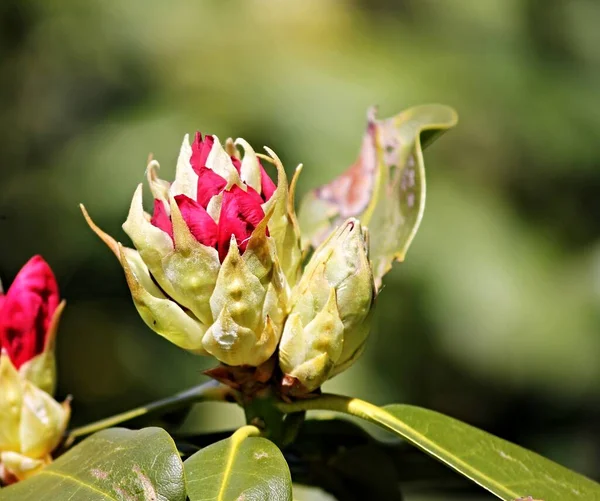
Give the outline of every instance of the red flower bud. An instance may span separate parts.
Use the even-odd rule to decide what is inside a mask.
[[[175,177],[172,184],[158,177],[158,161],[150,159],[146,173],[155,204],[152,216],[144,211],[142,184],[136,189],[124,228],[136,249],[124,247],[97,227],[82,208],[89,225],[115,253],[124,269],[136,308],[147,325],[159,334],[182,348],[197,354],[210,355],[231,366],[259,366],[271,358],[277,347],[290,304],[291,292],[299,277],[302,258],[299,230],[294,213],[294,193],[297,177],[289,185],[282,162],[273,151],[265,147],[268,156],[258,154],[244,138],[228,139],[223,146],[216,136],[203,137],[198,132],[191,146],[188,135],[184,136],[177,161]],[[260,157],[268,161],[277,169],[277,185],[269,178],[260,162]]]
[[[202,244],[217,249],[221,263],[225,258],[230,247],[231,236],[234,235],[241,254],[245,251],[251,233],[265,216],[262,206],[274,193],[276,186],[259,162],[260,172],[260,194],[252,187],[241,181],[245,189],[235,184],[227,189],[228,181],[216,171],[206,166],[215,142],[214,137],[209,135],[204,137],[197,131],[191,150],[190,164],[198,177],[196,200],[184,195],[175,196],[176,203],[193,236]],[[172,222],[163,200],[155,199],[151,223],[167,233],[173,238]],[[220,211],[210,211],[209,205],[213,199],[221,194]],[[241,176],[242,164],[238,158],[230,157],[231,163]]]
[[[54,274],[42,257],[38,255],[30,259],[23,267],[15,278],[6,295],[0,295],[0,348],[6,353],[16,369],[36,356],[44,352],[50,332],[51,323],[60,301],[58,287]]]

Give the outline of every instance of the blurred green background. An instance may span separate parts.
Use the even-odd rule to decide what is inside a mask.
[[[383,118],[414,104],[438,102],[454,106],[460,114],[460,124],[425,152],[429,195],[423,224],[405,262],[387,276],[377,307],[376,325],[365,356],[350,370],[327,384],[326,389],[355,395],[378,403],[409,402],[441,411],[519,443],[596,479],[600,477],[600,200],[600,3],[593,0],[316,0],[174,1],[136,0],[2,0],[0,8],[0,274],[6,284],[31,255],[41,252],[55,269],[68,305],[59,335],[60,395],[74,394],[74,424],[84,423],[196,384],[211,361],[183,353],[147,329],[133,308],[121,269],[113,255],[86,226],[77,205],[83,201],[99,226],[126,243],[121,227],[136,185],[142,181],[149,152],[162,163],[162,177],[170,180],[183,134],[197,130],[247,139],[257,148],[269,144],[282,158],[289,171],[302,161],[301,193],[332,178],[356,158],[369,104],[378,104]],[[241,421],[241,414],[230,407],[198,407],[187,420],[187,427],[231,428]]]

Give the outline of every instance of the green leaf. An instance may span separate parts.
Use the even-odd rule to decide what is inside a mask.
[[[166,431],[159,428],[148,428],[136,431],[119,428],[114,428],[102,431],[88,438],[67,452],[35,476],[0,491],[0,500],[5,501],[142,501],[150,500],[165,501],[182,501],[186,500],[183,466],[173,441]]]
[[[281,402],[276,405],[279,410],[286,413],[312,410],[323,410],[343,412],[369,421],[396,434],[502,499],[508,501],[531,496],[534,500],[553,501],[600,501],[600,484],[555,463],[537,454],[454,419],[430,410],[407,405],[391,405],[381,408],[359,399],[328,394],[324,394],[315,398],[287,403]]]
[[[442,488],[444,494],[473,492],[479,488],[402,439],[381,441],[376,439],[355,423],[344,419],[309,419],[304,424],[295,442],[282,450],[289,462],[295,482],[320,487],[340,500],[384,499],[389,501],[400,499],[404,490],[412,492],[418,491],[420,495],[440,493]]]
[[[600,485],[539,455],[452,418],[426,409],[405,405],[390,405],[382,408],[386,412],[370,414],[369,419],[387,429],[394,432],[504,500],[509,501],[522,497],[531,496],[535,499],[550,501],[600,500]]]
[[[425,206],[425,176],[422,147],[430,142],[442,132],[454,126],[458,120],[454,109],[440,105],[424,105],[411,108],[391,118],[376,120],[374,110],[369,111],[367,128],[358,160],[348,170],[328,184],[320,187],[307,194],[301,203],[298,217],[304,245],[317,246],[336,226],[349,217],[358,217],[369,229],[371,237],[370,255],[377,289],[381,286],[381,279],[390,270],[393,260],[402,261],[418,229]]]
[[[270,441],[262,437],[250,436],[257,434],[258,430],[252,426],[243,426],[229,438],[211,445],[191,456],[184,464],[187,483],[187,491],[190,501],[227,501],[236,499],[270,501],[292,501],[292,487],[291,476],[286,462],[280,450]]]

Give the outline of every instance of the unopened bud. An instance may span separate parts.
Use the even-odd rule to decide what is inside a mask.
[[[59,444],[66,428],[70,414],[69,401],[61,404],[56,401],[48,394],[20,375],[4,349],[0,357],[0,467],[1,481],[5,482],[12,479],[22,480],[34,474],[51,461],[51,453]]]
[[[21,376],[29,380],[36,386],[49,393],[53,393],[56,383],[56,373],[54,347],[59,320],[65,305],[60,299],[57,282],[52,270],[43,258],[38,255],[31,258],[22,268],[5,294],[0,290],[0,349],[4,349],[8,357]]]
[[[148,326],[174,344],[197,354],[211,354],[222,363],[232,366],[260,366],[275,353],[289,306],[290,289],[297,281],[301,255],[299,232],[292,209],[293,192],[288,185],[283,165],[270,149],[268,160],[277,167],[278,185],[270,178],[252,147],[242,139],[227,142],[224,149],[217,137],[198,133],[190,146],[187,135],[182,146],[173,183],[160,180],[157,174],[158,163],[152,160],[148,166],[148,179],[154,199],[153,215],[143,212],[141,184],[135,193],[124,229],[133,242],[135,249],[123,247],[94,224],[84,210],[87,222],[120,259],[136,308]],[[244,149],[243,158],[236,148],[236,143]]]
[[[370,329],[369,314],[373,303],[374,285],[368,255],[368,242],[366,230],[362,228],[358,220],[351,218],[337,228],[315,252],[305,269],[294,295],[292,310],[284,329],[280,345],[279,358],[280,367],[284,373],[284,390],[291,394],[301,394],[314,391],[329,378],[350,366],[361,353]]]

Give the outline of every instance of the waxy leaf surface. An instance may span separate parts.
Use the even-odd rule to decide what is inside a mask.
[[[390,405],[382,408],[386,412],[380,415],[370,413],[369,419],[387,429],[394,432],[491,492],[501,499],[508,501],[530,496],[534,499],[546,501],[600,501],[600,484],[593,481],[537,454],[452,418],[426,409],[405,405]]]
[[[243,433],[241,428],[231,437],[204,448],[186,460],[184,464],[187,484],[187,491],[190,501],[225,501],[234,500],[255,501],[292,501],[292,487],[291,476],[286,462],[280,450],[270,441],[261,437],[251,437]]]
[[[88,438],[70,450],[38,474],[29,479],[0,490],[0,500],[7,501],[186,501],[183,466],[173,440],[165,431],[159,428],[148,428],[137,431],[115,428],[102,431]]]

